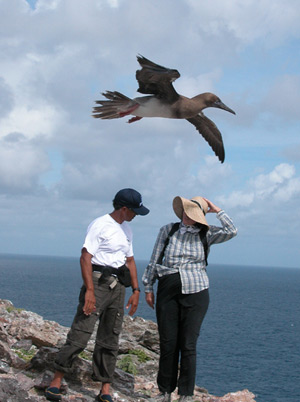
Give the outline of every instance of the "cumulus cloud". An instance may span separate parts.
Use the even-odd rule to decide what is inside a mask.
[[[220,78],[222,74],[221,69],[216,68],[212,71],[208,73],[200,75],[196,77],[190,77],[184,74],[188,74],[182,71],[182,75],[174,85],[177,91],[182,94],[186,96],[191,97],[195,96],[202,92],[215,92],[215,84]],[[201,91],[204,87],[206,91]]]
[[[5,116],[12,110],[13,106],[13,96],[12,92],[9,87],[5,82],[3,78],[0,77],[0,119],[1,119]]]
[[[220,201],[228,207],[241,210],[242,211],[247,210],[249,214],[255,215],[258,213],[265,214],[266,212],[270,212],[272,207],[284,206],[294,202],[298,199],[300,192],[300,177],[296,177],[296,170],[294,166],[283,162],[282,164],[278,165],[270,172],[266,174],[260,174],[248,181],[246,188],[243,190],[236,190],[227,196],[220,197]]]
[[[30,139],[40,136],[51,137],[55,131],[55,127],[60,119],[59,113],[50,105],[40,106],[42,105],[37,105],[34,109],[30,109],[25,106],[16,107],[7,117],[2,120],[2,135],[6,136],[10,133],[15,131],[22,132]]]
[[[36,12],[41,12],[51,10],[55,10],[61,2],[61,0],[38,0],[36,4]]]
[[[0,95],[0,205],[12,222],[16,221],[15,210],[25,209],[29,216],[22,230],[30,232],[30,222],[40,228],[40,221],[32,216],[35,210],[42,216],[47,205],[45,221],[52,229],[62,218],[67,231],[78,218],[87,220],[111,207],[111,198],[120,187],[131,186],[141,191],[152,212],[151,216],[136,223],[143,248],[143,233],[154,238],[159,226],[174,218],[171,203],[175,195],[188,197],[203,194],[240,217],[247,223],[254,212],[262,214],[270,202],[276,209],[283,201],[295,206],[299,190],[298,166],[299,158],[299,120],[297,108],[299,101],[299,77],[297,52],[290,53],[288,60],[278,66],[277,60],[286,55],[286,44],[296,46],[300,31],[299,20],[300,7],[295,0],[260,2],[238,0],[209,2],[165,0],[158,5],[145,0],[92,0],[86,3],[79,0],[38,0],[32,9],[24,0],[0,1],[1,24]],[[226,163],[220,164],[207,143],[187,121],[161,119],[145,119],[129,125],[125,119],[106,121],[92,119],[91,113],[94,102],[106,90],[117,90],[131,97],[138,96],[135,72],[139,67],[135,57],[139,53],[167,67],[178,69],[182,76],[173,84],[177,91],[187,96],[209,91],[216,93],[237,112],[236,117],[218,110],[206,109],[205,114],[215,122],[222,133],[226,154]],[[52,150],[60,156],[59,164],[51,154]],[[41,244],[41,250],[47,254],[48,244]],[[51,185],[47,184],[46,174],[51,174]],[[73,238],[83,236],[74,229]]]
[[[230,177],[233,173],[230,164],[221,165],[218,161],[214,156],[205,156],[205,165],[201,166],[197,173],[197,177],[199,181],[202,186],[207,185],[208,182],[211,185],[224,181]]]
[[[0,142],[0,194],[21,193],[37,193],[37,188],[38,180],[41,174],[49,168],[49,162],[46,154],[39,147],[39,146],[27,140],[26,139],[23,134],[15,133],[5,136]]]
[[[268,44],[273,46],[284,41],[288,37],[293,35],[298,39],[300,33],[298,21],[300,12],[297,0],[293,0],[289,1],[284,4],[280,1],[276,0],[271,3],[267,0],[263,0],[255,4],[251,1],[236,0],[228,1],[219,0],[214,2],[213,7],[208,3],[201,3],[196,0],[188,0],[187,2],[201,19],[200,24],[203,29],[214,35],[219,35],[225,32],[231,32],[244,44],[248,44],[253,42],[258,39]]]

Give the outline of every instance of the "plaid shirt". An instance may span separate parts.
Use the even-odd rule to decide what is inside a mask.
[[[164,246],[167,237],[172,227],[173,223],[171,223],[162,227],[159,232],[149,264],[144,272],[142,280],[145,287],[145,292],[153,292],[153,285],[158,277],[179,272],[181,278],[183,294],[197,293],[209,287],[209,282],[206,270],[204,247],[200,239],[199,233],[181,233],[179,228],[170,239],[169,243],[165,250],[164,257],[162,264],[156,263]],[[208,253],[211,245],[224,242],[236,236],[237,230],[232,221],[224,211],[220,211],[216,216],[220,221],[223,227],[210,226],[206,235],[208,244]]]

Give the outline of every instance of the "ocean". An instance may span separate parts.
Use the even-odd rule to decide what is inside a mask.
[[[205,388],[212,394],[219,396],[247,388],[256,395],[255,400],[259,402],[300,402],[300,290],[300,269],[263,267],[214,265],[209,263],[208,272],[210,280],[210,305],[202,327],[198,342],[197,385]],[[38,313],[46,319],[56,321],[65,326],[70,326],[76,309],[79,291],[82,282],[78,258],[6,255],[2,254],[0,258],[0,298],[10,300],[15,306]],[[156,322],[154,311],[147,306],[142,292],[137,315]],[[137,261],[139,279],[147,265],[147,261]]]

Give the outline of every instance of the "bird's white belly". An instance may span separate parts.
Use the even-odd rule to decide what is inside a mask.
[[[170,118],[174,118],[174,116],[170,107],[170,106],[163,103],[161,101],[154,97],[150,96],[151,97],[143,97],[135,98],[134,101],[136,101],[139,105],[139,106],[136,110],[132,112],[132,115],[142,117],[157,117]]]

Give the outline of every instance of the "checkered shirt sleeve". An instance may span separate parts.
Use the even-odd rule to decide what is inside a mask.
[[[187,294],[199,292],[209,287],[209,281],[206,270],[204,247],[200,239],[199,233],[180,233],[180,230],[176,231],[170,239],[169,243],[165,250],[164,257],[162,264],[158,264],[157,262],[165,243],[165,241],[173,225],[174,224],[170,223],[160,229],[153,251],[150,261],[144,273],[142,280],[145,288],[145,292],[153,292],[153,286],[157,278],[166,275],[179,272],[182,284],[182,293]],[[227,241],[236,236],[237,230],[229,216],[223,210],[216,214],[223,227],[210,226],[207,233],[208,253],[211,245]]]

